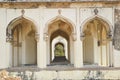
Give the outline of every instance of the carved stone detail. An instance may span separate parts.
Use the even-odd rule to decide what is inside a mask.
[[[23,8],[21,11],[22,16],[24,16],[25,12],[25,10]]]
[[[13,40],[13,38],[11,34],[7,34],[6,38],[6,42],[12,42]]]
[[[86,34],[82,33],[80,35],[80,39],[82,42],[85,38],[85,35]]]
[[[96,7],[94,10],[95,15],[99,14],[98,13],[98,9]]]
[[[44,40],[47,41],[48,39],[48,34],[46,33],[44,33]]]
[[[62,10],[60,8],[58,11],[59,16],[60,15],[61,15]]]

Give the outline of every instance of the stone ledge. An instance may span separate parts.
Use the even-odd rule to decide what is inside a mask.
[[[120,79],[120,70],[101,70],[97,71],[89,70],[84,71],[82,70],[65,71],[51,71],[41,70],[43,71],[35,72],[28,71],[22,72],[9,72],[10,77],[11,76],[20,77],[23,79],[21,80],[79,80],[83,79],[87,80],[85,79],[89,80],[93,80],[100,79],[98,80],[105,79],[111,79],[115,80],[116,79]]]
[[[53,66],[49,66],[46,68],[39,68],[35,66],[31,66],[27,67],[28,66],[24,67],[14,67],[2,69],[0,69],[0,72],[2,70],[6,70],[10,72],[17,72],[15,71],[19,72],[24,71],[30,70],[28,71],[33,71],[37,72],[45,70],[48,71],[67,71],[80,70],[84,71],[89,70],[94,70],[92,71],[99,70],[120,70],[120,67],[105,67],[93,66],[87,67],[75,68],[72,66],[71,65],[67,66],[63,65],[65,66],[61,65],[63,66],[57,65]]]

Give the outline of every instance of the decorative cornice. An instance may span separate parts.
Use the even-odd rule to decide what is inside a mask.
[[[45,41],[47,41],[49,36],[48,37],[48,33],[44,33],[44,37],[43,37]]]
[[[36,33],[35,36],[36,41],[38,42],[40,37],[40,34],[38,33]]]
[[[13,40],[13,38],[11,34],[7,34],[6,38],[6,42],[12,42]]]

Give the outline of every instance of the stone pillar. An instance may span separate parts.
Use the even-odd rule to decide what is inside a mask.
[[[22,43],[22,48],[21,46],[22,51],[21,58],[21,63],[22,65],[26,64],[25,59],[26,47],[25,49],[26,44],[25,46],[25,40],[23,40]]]
[[[109,44],[110,48],[109,47],[110,55],[109,57],[110,59],[110,66],[113,67],[114,62],[113,55],[114,57],[113,52],[113,48],[112,41],[110,41],[110,46]]]
[[[13,64],[14,68],[16,66],[18,66],[18,52],[17,54],[18,47],[16,46],[14,47],[13,60]]]
[[[106,50],[106,45],[103,45],[102,48],[102,64],[103,66],[107,66],[107,62],[106,64],[107,61],[107,57],[106,59],[107,50],[106,52],[107,48]]]
[[[79,37],[74,43],[74,66],[77,68],[79,68],[83,66],[83,48],[82,41],[79,40]]]
[[[106,48],[106,65],[109,66],[109,43],[107,43]]]
[[[40,68],[44,68],[44,62],[43,64],[44,60],[43,62],[44,58],[43,60],[44,54],[43,56],[44,53],[42,49],[43,49],[41,45],[43,44],[42,41],[37,41],[37,66]]]
[[[7,48],[6,52],[7,50],[6,55],[6,60],[7,58],[6,62],[8,63],[6,63],[8,67],[12,67],[12,44],[9,42],[6,43]]]
[[[39,21],[38,25],[40,26],[37,26],[37,36],[36,34],[37,42],[37,66],[40,68],[46,68],[46,41],[44,39],[44,27],[45,27],[44,23],[43,19],[44,21],[44,8],[43,7],[39,7],[40,15],[39,14],[40,17],[38,23]]]
[[[52,57],[52,55],[50,53],[50,38],[47,33],[46,35],[45,33],[44,38],[45,39],[43,39],[45,43],[44,42],[45,46],[45,54],[46,52],[45,56],[46,60],[46,65],[50,65]]]
[[[72,39],[69,44],[70,44],[70,54],[68,53],[68,61],[70,57],[70,62],[71,64],[74,64],[74,55],[76,55],[74,54],[75,52],[74,52],[74,41]],[[69,47],[68,47],[69,48]],[[69,52],[69,51],[68,52]]]
[[[98,50],[97,39],[95,38],[93,38],[93,41],[94,45],[93,43],[94,47],[94,62],[97,66],[99,62],[99,60]]]
[[[44,41],[42,31],[40,37],[42,38],[38,41],[37,42],[37,64],[39,68],[46,68],[46,43],[45,42],[47,41]]]
[[[81,34],[80,29],[80,25],[78,24],[80,24],[79,20],[80,22],[79,17],[80,17],[79,8],[77,8],[76,11],[77,14],[76,17],[77,22],[75,23],[77,23],[75,27],[76,27],[76,33],[74,33],[77,39],[74,41],[74,67],[79,68],[83,66],[83,44],[81,39],[80,41],[80,32]]]
[[[98,65],[100,65],[101,67],[102,63],[102,58],[101,54],[102,56],[101,51],[101,46],[98,46],[98,51],[97,49],[99,58],[98,62],[99,60]]]

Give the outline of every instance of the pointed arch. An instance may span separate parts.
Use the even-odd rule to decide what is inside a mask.
[[[84,27],[86,24],[87,23],[93,20],[97,19],[101,21],[103,24],[104,22],[106,26],[109,26],[105,28],[108,30],[107,31],[112,33],[113,31],[113,27],[111,23],[109,22],[110,21],[105,18],[101,16],[97,15],[87,18],[85,21],[84,20],[80,28],[81,33],[83,33]]]
[[[37,26],[33,20],[27,17],[23,16],[19,16],[19,17],[13,19],[8,25],[6,31],[6,41],[12,43],[11,46],[12,50],[11,51],[11,55],[10,53],[11,57],[10,57],[11,59],[11,66],[18,66],[25,65],[23,66],[30,65],[37,65],[37,37],[36,35],[38,32]],[[21,60],[25,59],[24,60],[24,61]],[[27,55],[25,56],[22,55]],[[32,60],[31,58],[32,56]]]
[[[68,63],[66,64],[71,63],[73,62],[73,58],[74,57],[70,56],[75,54],[72,54],[72,50],[73,50],[72,46],[73,44],[74,46],[73,41],[76,40],[76,35],[75,37],[76,33],[76,28],[74,23],[70,20],[61,15],[59,15],[49,20],[46,24],[44,30],[44,38],[46,41],[47,48],[46,48],[48,52],[47,51],[48,59],[48,64],[52,64],[53,61],[52,58],[53,60],[52,55],[52,50],[53,52],[52,48],[53,50],[52,46],[53,38],[54,40],[57,36],[61,36],[65,38],[66,39],[68,48],[66,49],[68,54],[67,53],[68,57],[67,56],[68,61],[67,59]]]
[[[81,36],[80,36],[82,40],[83,44],[83,61],[84,65],[89,65],[98,63],[96,64],[100,66],[102,65],[107,66],[111,65],[112,64],[108,62],[112,61],[109,59],[112,58],[108,55],[111,55],[111,52],[108,52],[112,49],[111,45],[113,28],[110,22],[108,22],[110,21],[98,15],[94,15],[96,16],[93,16],[85,20],[82,24],[80,29],[81,33]]]
[[[25,16],[20,16],[18,17],[13,19],[8,25],[6,31],[6,35],[12,35],[12,29],[17,25],[21,23],[23,22],[21,21],[26,21],[32,24],[34,27],[35,32],[38,33],[38,27],[35,21]]]
[[[59,20],[60,20],[68,24],[68,26],[69,24],[72,31],[72,34],[75,40],[74,34],[75,36],[76,34],[76,27],[74,23],[72,21],[65,17],[61,15],[59,15],[55,17],[48,21],[45,26],[44,30],[44,34],[48,34],[49,25],[50,25],[55,22]]]

